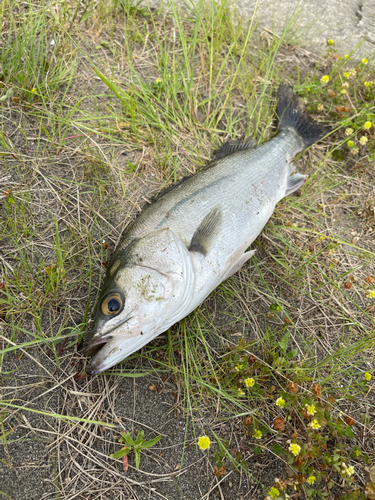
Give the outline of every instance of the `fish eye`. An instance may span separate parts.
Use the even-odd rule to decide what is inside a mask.
[[[107,295],[103,300],[101,304],[101,310],[103,314],[108,315],[115,315],[121,312],[125,302],[124,298],[121,293],[112,292]]]

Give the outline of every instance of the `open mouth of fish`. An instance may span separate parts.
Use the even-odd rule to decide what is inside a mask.
[[[85,355],[92,356],[87,372],[90,375],[96,375],[101,373],[115,365],[134,352],[138,350],[145,345],[149,341],[146,335],[140,335],[136,333],[128,333],[128,334],[98,337],[91,340],[84,349]]]

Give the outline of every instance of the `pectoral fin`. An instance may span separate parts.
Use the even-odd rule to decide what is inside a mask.
[[[303,186],[306,181],[307,177],[301,174],[298,173],[294,175],[289,177],[287,181],[287,187],[285,195],[287,195],[286,196],[291,194]]]
[[[222,213],[221,209],[219,205],[217,205],[207,214],[201,222],[194,234],[192,238],[191,243],[189,247],[189,252],[196,252],[200,253],[204,256],[206,256],[212,243],[219,233],[221,228],[222,220]]]

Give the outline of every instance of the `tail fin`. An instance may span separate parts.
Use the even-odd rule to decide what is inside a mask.
[[[324,127],[310,118],[303,109],[297,97],[293,93],[293,88],[282,83],[278,89],[277,102],[277,114],[280,120],[279,127],[280,131],[284,127],[293,127],[303,139],[305,147],[306,148],[313,144],[323,137],[328,132],[327,128]]]

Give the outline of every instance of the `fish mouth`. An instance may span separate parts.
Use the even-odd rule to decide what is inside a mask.
[[[139,328],[138,331],[132,332],[125,334],[119,334],[111,336],[99,337],[92,339],[87,345],[85,349],[85,354],[89,356],[93,356],[87,369],[88,375],[96,375],[101,373],[119,363],[148,343],[160,333],[159,331],[153,331],[143,334]]]
[[[87,345],[85,349],[85,354],[92,357],[90,364],[87,370],[88,374],[93,376],[101,373],[116,364],[123,359],[124,355],[122,345],[124,340],[122,336],[111,337],[110,335],[106,337],[98,337],[91,340]]]
[[[91,340],[87,345],[84,350],[85,355],[88,356],[95,356],[100,350],[103,346],[109,342],[110,338],[111,337],[99,337]]]

